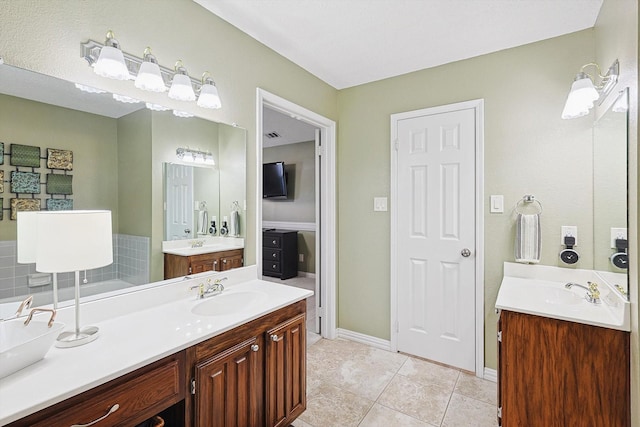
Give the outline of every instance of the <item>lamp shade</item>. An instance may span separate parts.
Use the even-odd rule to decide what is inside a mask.
[[[180,74],[176,73],[173,77],[172,83],[168,94],[169,98],[182,101],[194,101],[196,98],[191,82],[191,80],[188,75]]]
[[[119,48],[112,46],[106,45],[101,48],[99,56],[94,68],[94,72],[100,76],[118,80],[126,80],[130,78],[129,72],[125,63],[123,52]]]
[[[102,267],[113,263],[111,211],[71,211],[41,212],[36,215],[36,232],[37,236],[36,263],[36,270],[40,272],[49,273],[77,271]]]
[[[17,212],[17,263],[32,263],[36,262],[37,235],[36,232],[36,216],[40,212]]]
[[[162,78],[159,66],[158,64],[150,61],[144,61],[141,65],[134,83],[137,88],[144,90],[155,92],[162,92],[166,91],[166,87]]]
[[[599,98],[599,95],[593,84],[592,80],[584,73],[578,73],[572,85],[563,110],[562,115],[562,119],[568,119],[580,117],[588,114],[590,109],[593,107],[593,102]]]
[[[197,105],[204,108],[215,109],[221,108],[221,101],[218,92],[217,87],[212,83],[207,82],[201,86],[201,91],[197,101]]]

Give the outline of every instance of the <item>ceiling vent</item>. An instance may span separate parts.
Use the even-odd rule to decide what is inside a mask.
[[[266,137],[271,139],[275,138],[279,138],[282,136],[279,133],[275,132],[270,132],[265,134]]]

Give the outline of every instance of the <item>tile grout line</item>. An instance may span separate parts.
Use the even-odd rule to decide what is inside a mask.
[[[441,427],[447,414],[451,401],[451,399],[455,391],[455,389],[457,385],[460,378],[461,372],[457,369],[458,374],[456,380],[449,396],[449,398],[441,419],[439,425]]]

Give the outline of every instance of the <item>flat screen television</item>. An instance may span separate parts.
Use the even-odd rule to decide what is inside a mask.
[[[279,162],[267,163],[263,164],[263,198],[287,198],[287,175],[285,171],[285,165],[283,161]]]

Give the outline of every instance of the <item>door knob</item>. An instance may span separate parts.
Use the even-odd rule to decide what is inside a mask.
[[[471,251],[467,248],[463,248],[465,249],[462,249],[461,254],[463,257],[469,257],[471,255]]]

